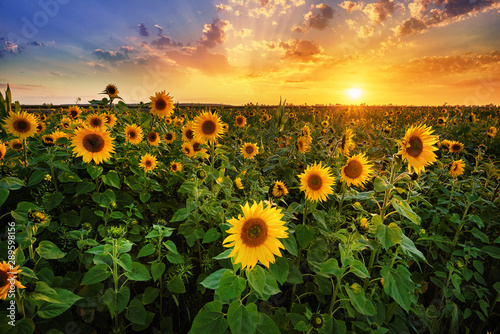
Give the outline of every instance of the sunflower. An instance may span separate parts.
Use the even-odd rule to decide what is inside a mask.
[[[175,126],[179,127],[184,123],[185,119],[186,118],[175,117],[175,119],[173,121]]]
[[[7,146],[4,143],[0,141],[0,160],[2,160],[6,157],[5,156],[7,150]]]
[[[302,129],[302,132],[303,136],[308,136],[310,137],[311,135],[311,131],[309,126],[308,125],[304,125]]]
[[[63,117],[60,121],[60,123],[63,129],[67,130],[71,130],[72,120],[71,118],[67,117]]]
[[[346,129],[346,130],[341,139],[340,147],[337,149],[346,156],[349,156],[349,152],[354,149],[355,145],[353,140],[352,139],[354,136],[354,132],[350,129]]]
[[[450,173],[453,178],[458,178],[456,177],[464,173],[465,164],[464,161],[461,159],[457,161],[453,161],[451,166],[450,167]]]
[[[241,154],[242,153],[245,159],[251,159],[256,155],[259,153],[259,148],[257,145],[257,144],[250,143],[246,143],[242,146],[241,150]]]
[[[19,139],[14,139],[9,141],[9,146],[13,149],[19,152],[23,150],[23,142]]]
[[[237,177],[235,180],[235,184],[237,188],[241,190],[244,189],[244,186],[240,177]]]
[[[222,129],[223,133],[227,132],[229,131],[229,127],[227,123],[222,122]]]
[[[449,151],[452,153],[457,153],[461,152],[464,146],[464,144],[457,141],[451,141],[449,147]]]
[[[161,140],[158,132],[150,131],[147,137],[147,139],[148,143],[152,146],[157,146],[159,145]]]
[[[266,113],[264,113],[261,117],[262,122],[264,123],[268,122],[271,118],[271,116]]]
[[[315,162],[314,165],[308,166],[306,170],[299,177],[301,184],[300,190],[305,192],[306,199],[313,201],[325,201],[329,194],[333,194],[333,190],[332,188],[335,182],[333,176],[330,175],[330,167],[321,167],[321,161],[319,165]]]
[[[491,138],[494,138],[495,137],[497,132],[497,128],[493,126],[492,126],[488,129],[487,134],[487,136]]]
[[[115,153],[113,142],[114,138],[111,137],[107,131],[96,128],[93,129],[89,128],[76,129],[74,136],[71,138],[74,153],[76,153],[77,157],[82,156],[84,162],[89,163],[92,159],[97,164],[111,157],[111,153]]]
[[[106,122],[104,115],[95,113],[94,113],[87,115],[86,121],[88,126],[95,129],[97,128],[101,128],[105,126]]]
[[[17,113],[12,112],[5,120],[6,130],[10,133],[22,140],[32,136],[37,132],[37,121],[34,115],[30,114],[25,111]]]
[[[248,202],[242,207],[243,216],[239,215],[238,218],[231,218],[228,222],[232,227],[227,230],[228,235],[223,242],[224,247],[234,247],[228,257],[236,257],[235,263],[242,263],[242,269],[248,268],[250,271],[260,261],[264,266],[269,267],[269,263],[275,263],[275,255],[281,257],[281,253],[279,249],[284,249],[283,245],[277,238],[288,238],[287,228],[283,219],[283,215],[280,208],[264,207],[262,200],[258,205],[255,201],[251,207]]]
[[[195,118],[193,122],[193,130],[195,139],[203,142],[207,142],[214,143],[222,134],[222,126],[221,121],[219,116],[210,112],[203,112]]]
[[[173,121],[171,117],[167,117],[168,118],[165,118],[164,122],[166,122],[164,123],[168,125],[172,124]]]
[[[447,149],[451,149],[450,148],[451,141],[446,139],[444,140],[442,140],[439,144],[443,147]]]
[[[67,111],[69,117],[74,120],[75,119],[79,118],[80,114],[81,116],[82,110],[77,106],[70,106]]]
[[[183,167],[181,163],[177,162],[171,162],[170,166],[170,170],[175,173],[176,172],[181,172]]]
[[[245,116],[239,115],[235,117],[235,125],[238,127],[242,128],[246,125],[247,121]]]
[[[39,114],[38,117],[39,121],[42,121],[43,122],[47,120],[47,117],[45,113],[41,113],[43,114]]]
[[[348,187],[349,186],[354,185],[354,186],[363,187],[364,183],[366,183],[368,179],[373,173],[373,165],[369,163],[365,157],[365,153],[354,156],[348,159],[346,163],[341,169],[341,181],[346,183]]]
[[[69,135],[67,133],[60,131],[54,131],[51,135],[53,138],[55,143],[57,144],[57,140],[61,138],[69,138]]]
[[[186,156],[191,157],[194,155],[194,150],[192,146],[189,142],[186,142],[181,145],[182,150]]]
[[[54,145],[55,143],[55,139],[53,135],[51,134],[47,134],[49,135],[45,135],[42,137],[42,141],[45,146],[49,146],[49,147]]]
[[[280,181],[276,181],[272,189],[272,193],[275,198],[279,198],[287,195],[289,191],[288,190],[285,183]]]
[[[183,127],[182,132],[182,138],[184,142],[188,142],[194,139],[193,124],[193,122],[189,122]]]
[[[106,86],[104,93],[108,95],[110,99],[111,98],[115,98],[118,96],[119,92],[117,88],[114,84],[110,84]]]
[[[132,124],[128,126],[124,129],[126,141],[134,145],[138,144],[142,141],[143,137],[143,131],[141,127],[136,124]]]
[[[175,138],[176,138],[175,133],[168,131],[170,132],[168,132],[164,135],[164,139],[166,144],[170,144],[170,143],[174,142]]]
[[[117,122],[117,118],[114,114],[108,113],[104,114],[103,115],[105,119],[105,125],[106,125],[110,128],[112,128],[115,124]]]
[[[446,121],[446,118],[444,117],[439,117],[437,121],[437,124],[440,125],[445,125]]]
[[[155,157],[148,153],[141,157],[141,160],[138,166],[142,167],[145,171],[145,172],[149,172],[155,169],[157,164],[157,161]]]
[[[208,151],[200,146],[203,145],[203,142],[200,141],[196,139],[193,139],[190,143],[193,149],[195,155],[196,154],[201,153],[205,153]]]
[[[36,130],[38,134],[42,133],[46,128],[45,124],[43,122],[39,121],[37,123]]]
[[[311,147],[310,146],[306,137],[302,136],[297,139],[296,145],[298,149],[301,153],[305,153],[310,150]]]
[[[436,155],[432,152],[438,149],[432,145],[436,144],[438,140],[438,136],[432,134],[433,130],[431,128],[424,125],[417,126],[412,126],[407,130],[404,139],[400,142],[401,150],[397,153],[402,155],[402,159],[408,161],[408,168],[411,173],[411,167],[414,167],[416,173],[418,174],[426,169],[424,167],[436,161]]]
[[[329,122],[327,120],[323,120],[321,123],[321,125],[325,128],[327,128],[329,126]]]
[[[173,99],[169,94],[165,94],[165,90],[161,92],[156,92],[156,95],[150,97],[151,103],[151,113],[160,117],[169,117],[172,113],[174,108]]]
[[[14,286],[18,288],[26,288],[17,279],[17,275],[23,270],[19,270],[19,266],[13,267],[4,260],[0,265],[0,299],[4,300],[8,297],[9,292],[15,290]]]

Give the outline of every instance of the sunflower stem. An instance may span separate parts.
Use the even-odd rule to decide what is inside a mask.
[[[23,148],[24,164],[26,168],[28,166],[27,153],[26,143],[26,139],[23,139]]]
[[[454,196],[454,192],[456,181],[456,180],[455,178],[452,182],[452,188],[450,193],[450,197],[447,207],[448,211],[450,209],[452,201]]]
[[[340,198],[338,213],[340,214],[342,210],[343,206],[343,202],[345,197],[346,189],[347,191],[347,186],[345,182],[342,185],[342,191],[341,200]]]

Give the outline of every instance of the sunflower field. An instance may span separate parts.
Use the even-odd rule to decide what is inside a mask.
[[[497,132],[499,108],[495,106],[293,106],[281,101],[277,106],[248,105],[236,107],[177,104],[165,91],[153,93],[148,104],[128,105],[121,99],[116,85],[107,85],[103,98],[87,104],[25,111],[12,97],[9,87],[0,97],[0,238],[0,333],[325,333],[499,333],[500,310],[500,208],[500,141]]]

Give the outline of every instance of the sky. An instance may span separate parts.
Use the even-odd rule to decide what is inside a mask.
[[[155,92],[166,91],[179,103],[261,104],[278,104],[281,99],[293,104],[439,105],[500,105],[500,0],[311,1],[307,0],[156,0],[141,1],[122,0],[0,0],[0,91],[4,91],[9,83],[14,99],[23,104],[74,104],[79,97],[83,103],[103,97],[102,92],[108,84],[116,84],[120,97],[127,103],[148,102]]]

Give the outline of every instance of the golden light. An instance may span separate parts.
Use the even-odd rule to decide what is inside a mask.
[[[355,99],[359,98],[362,94],[362,90],[361,90],[358,88],[351,88],[346,91],[347,94],[350,98]]]

